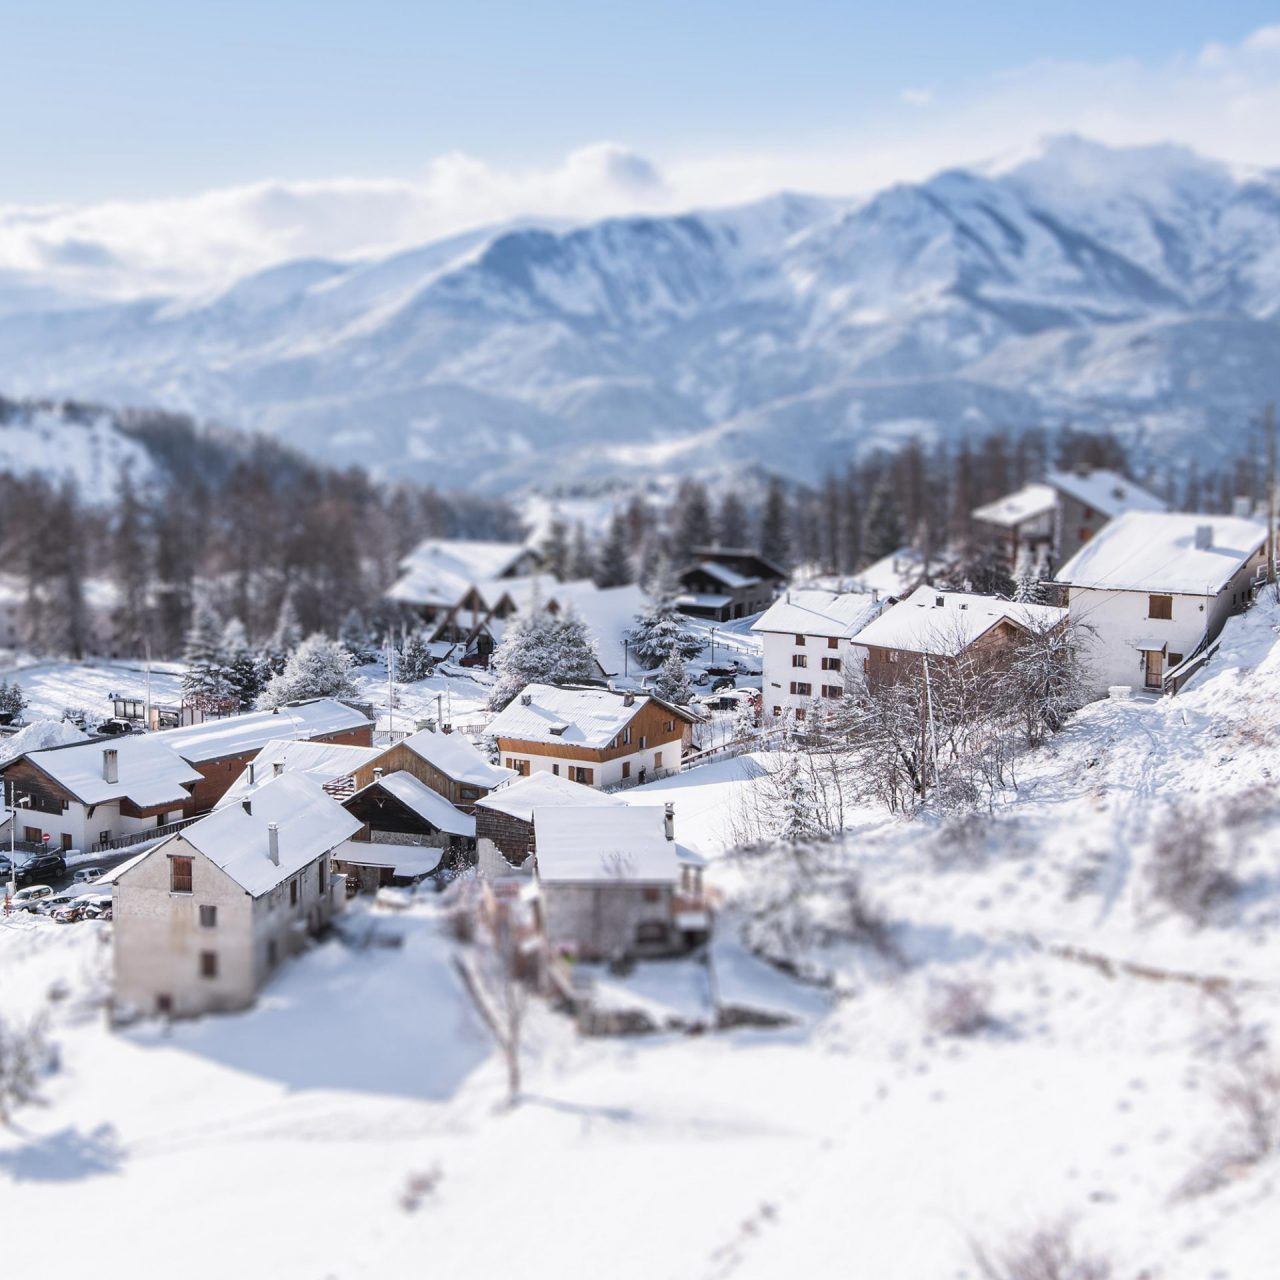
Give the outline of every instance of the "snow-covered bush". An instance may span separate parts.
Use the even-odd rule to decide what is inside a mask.
[[[1156,827],[1153,835],[1148,873],[1148,887],[1154,900],[1186,917],[1198,926],[1205,925],[1216,909],[1236,895],[1238,884],[1227,855],[1219,844],[1215,822],[1205,810],[1191,803],[1171,805]]]
[[[1083,1250],[1075,1244],[1071,1222],[1063,1221],[1039,1228],[995,1250],[977,1244],[973,1248],[974,1258],[981,1280],[1110,1280],[1114,1273],[1111,1263],[1103,1257]]]
[[[996,1020],[990,1012],[991,987],[985,983],[958,980],[936,983],[930,994],[927,1015],[928,1025],[933,1032],[950,1037],[969,1037],[980,1034],[996,1025]]]
[[[343,646],[319,633],[315,633],[304,640],[290,655],[282,671],[268,682],[260,698],[260,705],[267,709],[302,699],[325,697],[353,697],[358,690],[352,679],[353,659]]]

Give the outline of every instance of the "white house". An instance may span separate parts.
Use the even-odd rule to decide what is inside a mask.
[[[182,819],[203,776],[157,735],[129,735],[107,740],[92,740],[27,752],[0,767],[0,778],[13,787],[20,805],[17,838],[31,844],[46,841],[52,848],[90,850],[151,832]]]
[[[696,720],[689,712],[648,694],[616,691],[599,687],[558,687],[534,683],[527,686],[488,726],[487,733],[498,741],[501,764],[521,775],[543,770],[589,786],[606,787],[638,783],[681,771],[684,741]]]
[[[1178,513],[1130,512],[1111,522],[1062,567],[1055,579],[1065,587],[1071,619],[1092,629],[1088,658],[1099,695],[1111,686],[1141,686],[1161,690],[1166,675],[1218,634],[1228,616],[1246,606],[1266,568],[1266,527],[1260,522],[1244,517]]]
[[[773,604],[751,628],[763,638],[762,712],[775,718],[787,712],[802,721],[815,700],[835,700],[844,696],[846,671],[861,672],[865,655],[853,641],[859,632],[882,613],[891,601],[877,593],[841,592],[804,589],[791,591]]]
[[[612,808],[551,806],[533,812],[537,839],[533,860],[546,939],[553,949],[571,951],[582,959],[600,959],[624,954],[650,956],[675,954],[705,940],[711,926],[702,893],[703,859],[675,843],[672,807],[641,806]]]
[[[181,1016],[246,1008],[283,960],[321,929],[345,901],[345,879],[332,874],[330,863],[361,823],[311,779],[297,773],[279,776],[240,803],[208,815],[118,868],[113,876],[113,932],[116,999],[119,1005],[141,1012]]]

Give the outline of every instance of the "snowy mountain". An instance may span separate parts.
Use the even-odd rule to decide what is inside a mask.
[[[240,427],[262,428],[324,460],[453,485],[503,488],[530,482],[758,464],[808,478],[853,452],[911,434],[944,435],[1034,424],[1107,427],[1173,457],[1209,426],[1213,448],[1232,453],[1263,400],[1280,394],[1280,171],[1243,173],[1172,146],[1118,150],[1066,137],[1013,166],[951,171],[856,202],[784,195],[751,206],[682,216],[619,218],[569,229],[524,226],[472,233],[372,262],[297,261],[248,277],[213,299],[169,298],[74,307],[11,299],[0,310],[0,378],[10,392],[160,405]]]

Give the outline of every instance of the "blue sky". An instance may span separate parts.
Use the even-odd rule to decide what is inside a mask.
[[[926,137],[945,113],[978,107],[1045,62],[1067,77],[1127,68],[1135,75],[1177,72],[1217,43],[1232,49],[1278,16],[1275,3],[1021,3],[967,5],[948,0],[886,4],[693,0],[622,5],[565,0],[543,3],[348,3],[224,0],[217,5],[47,2],[0,8],[4,54],[0,88],[0,151],[5,163],[4,202],[157,198],[268,179],[414,178],[441,154],[460,152],[498,168],[549,166],[575,149],[606,139],[668,164],[693,156],[811,153],[887,138]]]

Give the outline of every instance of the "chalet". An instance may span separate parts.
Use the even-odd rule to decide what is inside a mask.
[[[373,726],[366,714],[334,699],[314,699],[268,710],[223,718],[153,734],[154,740],[161,741],[198,770],[201,779],[195,788],[191,810],[197,814],[211,810],[256,756],[273,739],[288,737],[300,740],[370,747]]]
[[[858,647],[866,653],[864,672],[868,681],[891,682],[922,659],[932,658],[945,663],[975,651],[996,658],[1021,636],[1063,625],[1068,617],[1065,609],[1042,605],[1016,603],[997,598],[922,586],[863,628],[857,636]]]
[[[0,770],[0,779],[12,789],[21,806],[17,839],[29,847],[46,845],[64,850],[101,850],[162,834],[190,812],[194,790],[201,781],[201,774],[157,735],[126,735],[118,738],[92,740],[28,752],[9,761]]]
[[[477,584],[496,580],[521,578],[538,572],[541,567],[541,556],[535,549],[520,543],[433,538],[420,543],[402,562],[400,576],[387,593],[389,601],[408,607],[426,624],[437,624],[457,607]]]
[[[608,787],[640,783],[681,770],[684,744],[697,720],[691,713],[645,693],[620,692],[598,687],[557,687],[532,683],[492,720],[486,731],[498,741],[501,764],[521,775],[543,770],[589,786]]]
[[[786,571],[766,558],[750,551],[724,548],[699,548],[693,552],[693,562],[679,574],[681,593],[677,598],[677,607],[687,615],[722,622],[749,616],[765,610],[787,583]]]
[[[227,792],[217,802],[214,808],[221,808],[240,801],[273,778],[284,773],[302,773],[317,782],[335,799],[344,800],[357,790],[356,771],[383,754],[383,748],[285,738],[270,740],[248,763]]]
[[[1075,471],[1051,471],[1042,483],[1031,483],[1011,494],[973,510],[973,521],[993,534],[1005,549],[1009,569],[1013,571],[1026,562],[1045,576],[1050,568],[1069,558],[1110,520],[1129,511],[1165,511],[1167,505],[1137,484],[1110,470],[1082,468]]]
[[[629,955],[648,957],[678,954],[706,940],[710,931],[710,919],[702,892],[703,859],[675,842],[672,806],[624,805],[602,811],[599,807],[553,806],[534,810],[538,840],[532,859],[547,943],[554,951],[570,953],[586,961]]]
[[[583,807],[621,805],[622,801],[611,795],[582,786],[549,772],[538,772],[516,780],[490,793],[475,805],[477,864],[482,875],[497,877],[524,868],[527,860],[536,847],[534,811],[560,805]]]
[[[246,1008],[285,958],[326,925],[345,900],[345,880],[332,872],[336,853],[361,824],[309,777],[288,773],[271,781],[243,802],[208,815],[116,869],[112,876],[115,991],[117,1005],[143,1013],[182,1016]]]
[[[1137,686],[1162,690],[1167,676],[1218,636],[1228,616],[1248,606],[1257,583],[1266,576],[1266,526],[1245,517],[1161,512],[1129,512],[1109,524],[1061,568],[1056,579],[1064,587],[1071,618],[1091,628],[1092,636],[1088,657],[1099,695],[1111,686]]]
[[[928,562],[922,552],[912,547],[902,547],[858,571],[852,582],[843,585],[841,589],[876,594],[882,597],[903,598],[926,579],[932,567],[938,569],[938,560]]]
[[[361,762],[354,772],[355,789],[363,789],[371,784],[379,772],[383,777],[402,772],[416,778],[461,811],[469,813],[477,802],[492,790],[517,776],[514,770],[494,765],[463,735],[452,731],[424,729]]]
[[[891,604],[876,593],[841,592],[802,589],[791,591],[773,604],[751,628],[763,638],[763,714],[776,718],[787,712],[803,722],[815,700],[838,700],[844,696],[846,672],[861,673],[866,653],[855,645],[855,636]]]

